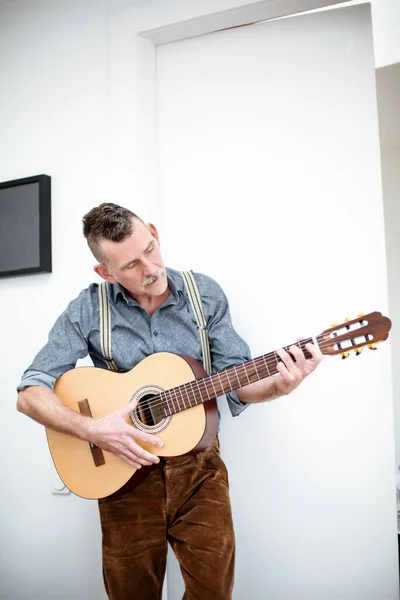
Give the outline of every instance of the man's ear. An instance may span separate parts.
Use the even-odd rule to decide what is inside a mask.
[[[94,271],[102,278],[110,283],[114,284],[118,282],[117,281],[109,272],[107,266],[103,263],[99,263],[93,267]]]
[[[155,225],[151,223],[147,223],[146,226],[149,231],[153,237],[157,240],[157,241],[160,246],[159,234],[158,236],[158,231]]]

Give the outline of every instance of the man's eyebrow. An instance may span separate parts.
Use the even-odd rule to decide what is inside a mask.
[[[138,259],[134,259],[124,264],[121,268],[122,270],[132,265],[138,261]],[[144,252],[144,253],[148,252],[151,247],[154,246],[155,241],[154,239],[150,241]]]
[[[122,266],[121,269],[122,270],[133,264],[137,262],[137,259],[132,259],[134,260],[131,260]]]
[[[153,238],[149,243],[145,251],[146,253],[153,245],[154,247],[155,241]]]

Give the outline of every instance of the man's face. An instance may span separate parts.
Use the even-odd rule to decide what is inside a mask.
[[[96,270],[99,274],[112,283],[119,282],[130,292],[133,297],[140,296],[160,296],[166,291],[168,284],[165,269],[160,250],[157,229],[151,224],[146,226],[141,221],[134,219],[134,232],[121,242],[114,242],[107,240],[101,241],[101,250],[106,261],[97,267],[105,267],[105,271]]]

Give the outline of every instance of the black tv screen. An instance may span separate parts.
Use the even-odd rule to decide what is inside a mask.
[[[0,183],[0,277],[23,274],[51,272],[51,178],[45,174],[21,179]]]

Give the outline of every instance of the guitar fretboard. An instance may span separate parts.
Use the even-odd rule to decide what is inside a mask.
[[[152,399],[153,408],[157,407],[157,412],[161,413],[163,417],[172,415],[222,395],[278,373],[277,365],[282,360],[277,353],[274,351],[206,377],[192,381],[164,392]],[[308,360],[312,355],[306,350],[305,345],[313,342],[312,337],[293,344],[300,348]],[[289,351],[289,345],[283,349]]]

